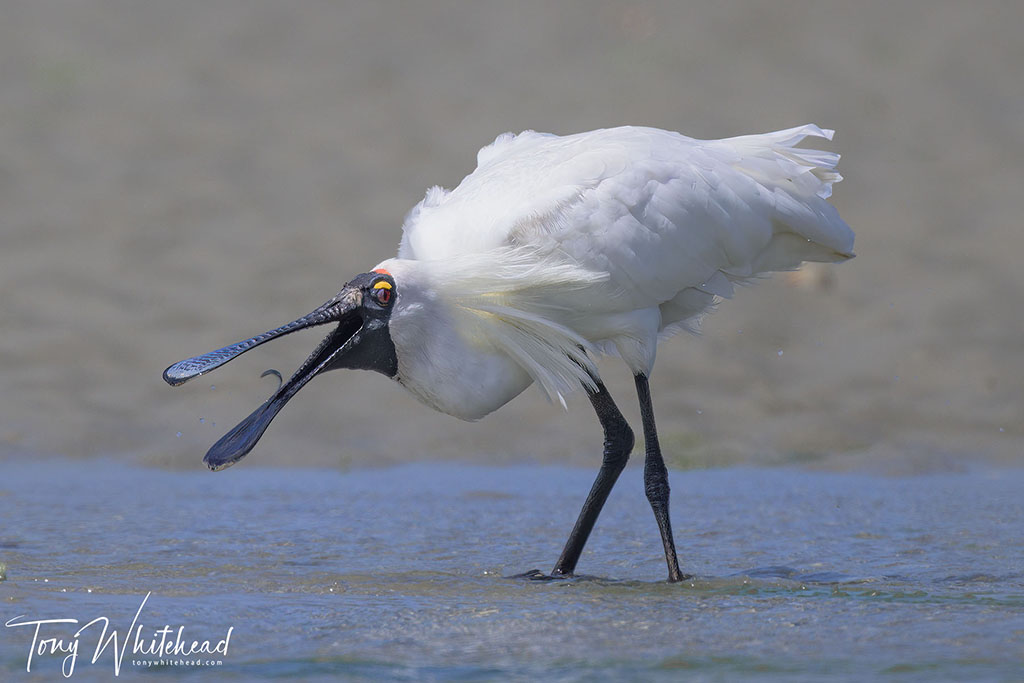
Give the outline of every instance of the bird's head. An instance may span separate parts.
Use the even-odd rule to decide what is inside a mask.
[[[341,368],[373,370],[394,378],[397,372],[397,360],[389,329],[389,321],[398,297],[397,283],[389,272],[380,269],[358,276],[345,285],[337,295],[307,315],[283,326],[229,346],[173,364],[164,371],[163,377],[172,387],[209,372],[256,346],[289,333],[314,326],[337,324],[289,380],[280,387],[276,393],[211,447],[203,460],[212,470],[229,467],[250,452],[282,407],[312,378],[325,371]]]

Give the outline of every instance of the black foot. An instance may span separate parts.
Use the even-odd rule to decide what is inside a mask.
[[[510,576],[505,578],[535,581],[551,581],[572,578],[572,575],[564,575],[558,574],[552,575],[546,574],[537,569],[533,569],[520,574]]]

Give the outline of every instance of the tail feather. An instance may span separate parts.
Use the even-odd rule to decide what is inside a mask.
[[[834,261],[852,257],[854,233],[840,217],[836,209],[826,201],[832,194],[832,185],[843,180],[837,169],[840,155],[832,152],[795,146],[809,136],[832,140],[833,131],[810,124],[771,133],[730,138],[721,141],[738,154],[735,166],[774,194],[776,231],[794,233],[816,245],[798,249],[796,254],[808,254],[791,262],[788,268],[796,267],[801,260]],[[786,238],[776,246],[773,254],[765,254],[764,265],[779,263],[780,251],[796,243]]]

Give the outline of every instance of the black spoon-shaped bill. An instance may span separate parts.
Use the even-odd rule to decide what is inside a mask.
[[[292,322],[243,341],[175,363],[164,371],[162,378],[174,387],[213,370],[261,344],[284,335],[314,326],[335,322],[339,325],[325,338],[290,379],[278,388],[274,395],[214,444],[203,459],[211,469],[218,470],[230,466],[250,452],[282,407],[313,377],[330,367],[331,363],[339,354],[358,342],[358,334],[364,322],[360,312],[362,293],[357,287],[346,286],[337,296],[307,315]]]
[[[255,446],[272,421],[287,402],[307,383],[319,373],[329,368],[331,361],[348,347],[361,326],[361,322],[356,315],[341,322],[335,330],[331,332],[289,380],[269,399],[216,442],[205,455],[204,461],[210,469],[217,471],[230,466],[248,454]]]

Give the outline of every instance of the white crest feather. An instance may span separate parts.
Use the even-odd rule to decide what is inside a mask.
[[[591,272],[573,264],[539,257],[533,249],[510,247],[440,260],[419,262],[430,274],[440,298],[452,307],[471,336],[477,336],[505,352],[527,371],[549,399],[564,403],[564,397],[582,387],[595,388],[596,369],[586,350],[593,350],[591,342],[558,321],[573,312],[568,306],[558,302],[568,293],[584,289],[607,279],[607,274]]]

